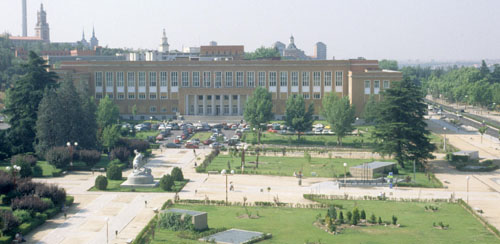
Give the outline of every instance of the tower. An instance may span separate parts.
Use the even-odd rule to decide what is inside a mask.
[[[85,34],[83,29],[82,31],[82,37],[81,41],[80,41],[83,47],[86,48],[89,46],[89,45],[86,39],[85,38]]]
[[[22,0],[22,35],[23,37],[27,37],[27,13],[26,0]]]
[[[35,28],[36,36],[43,40],[45,42],[50,42],[50,37],[49,26],[46,19],[46,13],[43,8],[43,4],[41,4],[40,9],[37,14],[37,23]]]
[[[294,38],[292,34],[289,39],[289,43],[287,47],[287,49],[296,49],[296,45],[294,43]]]
[[[92,50],[96,48],[94,47],[97,47],[99,43],[98,39],[95,36],[95,29],[93,26],[92,37],[90,39],[90,47]]]
[[[314,57],[318,60],[326,60],[327,48],[325,44],[321,42],[317,42],[314,47]]]
[[[167,40],[165,29],[163,29],[162,43],[160,45],[158,51],[161,52],[169,52],[169,48],[168,39]]]

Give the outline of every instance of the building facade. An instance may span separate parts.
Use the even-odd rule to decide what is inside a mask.
[[[96,62],[88,61],[62,62],[55,71],[62,77],[68,76],[74,80],[78,87],[84,86],[98,100],[106,96],[112,98],[119,107],[120,113],[124,118],[132,119],[132,107],[137,106],[136,120],[152,117],[164,119],[179,115],[234,116],[242,116],[245,104],[255,88],[259,86],[264,87],[271,92],[274,106],[273,111],[277,119],[281,119],[285,112],[285,104],[289,96],[296,95],[304,96],[307,104],[314,103],[315,115],[319,116],[322,98],[328,93],[336,93],[339,97],[348,96],[356,108],[356,114],[360,115],[370,95],[374,95],[377,99],[381,99],[380,93],[391,86],[391,83],[402,79],[402,73],[394,71],[380,70],[376,60],[330,60],[326,61],[264,60],[200,61],[187,61],[145,62],[134,61]]]
[[[325,44],[321,42],[317,42],[314,46],[314,54],[313,58],[317,59],[318,60],[326,60],[327,58],[327,48]]]

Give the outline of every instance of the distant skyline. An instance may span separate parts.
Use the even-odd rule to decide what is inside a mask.
[[[291,0],[287,1],[267,0],[242,1],[238,0],[212,0],[208,1],[182,0],[163,1],[159,0],[108,0],[104,1],[92,0],[81,1],[77,0],[27,0],[28,35],[33,37],[36,20],[36,13],[42,1],[46,10],[52,42],[72,42],[80,40],[83,28],[88,41],[93,25],[101,45],[110,47],[156,49],[160,43],[163,29],[165,27],[171,50],[191,46],[208,45],[209,41],[217,41],[219,45],[245,45],[245,51],[252,51],[261,46],[270,47],[276,40],[288,44],[288,38],[293,34],[297,47],[312,55],[314,43],[321,41],[327,45],[327,58],[341,59],[363,57],[370,59],[471,60],[500,58],[500,32],[498,28],[500,0],[407,0],[403,1],[389,0],[320,1],[316,0],[303,1]],[[21,0],[0,0],[0,33],[7,32],[16,36],[22,34],[21,9]]]

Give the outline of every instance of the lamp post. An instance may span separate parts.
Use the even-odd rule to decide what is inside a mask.
[[[344,168],[344,185],[346,185],[346,171],[347,163],[345,163],[343,164]]]
[[[228,203],[228,174],[226,170],[224,168],[221,172],[221,174],[225,176],[225,183],[226,199],[226,206]]]
[[[470,176],[466,176],[467,184],[467,204],[469,204],[469,182]]]
[[[445,153],[446,151],[446,129],[448,128],[444,127],[443,128],[444,132],[444,136],[443,149]]]
[[[150,123],[152,123],[152,121],[153,117],[151,115],[150,119]]]
[[[70,166],[72,169],[73,165],[73,146],[74,145],[75,149],[78,145],[78,142],[73,142],[75,143],[72,145],[70,142],[67,142],[66,145],[68,146],[70,154],[71,161],[70,162]]]
[[[16,173],[21,170],[21,166],[15,165],[14,164],[11,168],[10,166],[6,167],[7,172],[8,171],[11,171],[14,179],[13,181],[15,186],[16,182]]]
[[[468,99],[467,101],[468,95],[465,95],[465,99],[466,97],[465,101],[466,99],[464,106],[464,112],[466,110],[468,101]]]

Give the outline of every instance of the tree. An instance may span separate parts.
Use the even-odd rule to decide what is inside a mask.
[[[104,128],[101,139],[101,142],[104,147],[107,148],[108,152],[110,152],[112,147],[113,148],[120,139],[120,128],[119,126],[115,124],[116,125],[111,125]]]
[[[344,221],[343,211],[340,211],[339,216],[339,221],[341,225],[342,223],[343,225]]]
[[[400,82],[395,82],[391,88],[385,91],[383,95],[384,99],[380,103],[380,114],[376,121],[375,130],[373,134],[375,141],[375,151],[384,154],[394,155],[396,160],[400,166],[404,168],[404,163],[416,161],[420,164],[424,160],[433,158],[432,152],[435,150],[435,146],[430,143],[430,132],[426,128],[426,124],[424,120],[424,116],[426,108],[420,88],[407,78],[405,78]]]
[[[490,71],[485,61],[486,60],[482,60],[480,69],[479,69],[481,76],[481,77],[485,78],[490,75]]]
[[[481,135],[481,144],[482,142],[483,136],[486,132],[488,128],[487,126],[483,126],[478,129],[478,130]]]
[[[27,73],[14,82],[14,86],[7,91],[6,104],[4,112],[10,125],[9,133],[9,140],[12,145],[12,150],[14,154],[34,151],[35,129],[38,107],[43,97],[45,88],[55,87],[57,77],[55,73],[47,71],[48,67],[43,59],[38,56],[33,52],[30,52],[28,62],[21,66]]]
[[[265,48],[264,46],[260,46],[262,47],[256,49],[255,52],[253,52],[245,53],[245,59],[255,60],[256,59],[276,58],[280,58],[281,56],[279,52],[274,48]]]
[[[362,116],[366,123],[371,123],[375,121],[379,113],[378,109],[378,105],[373,95],[370,95],[370,96],[367,102],[366,102]]]
[[[350,102],[348,97],[339,98],[335,93],[330,93],[323,97],[322,108],[322,114],[330,125],[332,130],[337,136],[337,143],[342,146],[342,139],[345,135],[353,130],[352,124],[355,120],[355,111],[353,107],[351,107]]]
[[[273,117],[272,108],[273,106],[271,94],[265,88],[261,87],[257,87],[254,91],[251,97],[246,102],[244,114],[244,118],[253,128],[257,128],[258,132],[258,143],[261,144],[261,137],[262,125],[268,123]]]
[[[99,101],[99,103],[97,111],[97,122],[99,130],[103,130],[107,127],[117,122],[119,117],[119,110],[117,106],[109,97],[105,96],[104,98]]]
[[[394,71],[398,70],[398,64],[396,60],[388,60],[384,59],[380,61],[379,62],[379,68],[382,69],[394,70]]]
[[[163,175],[163,176],[160,180],[160,188],[165,191],[171,191],[173,186],[174,186],[174,180],[172,176],[170,175]]]
[[[134,118],[135,118],[135,117],[137,114],[137,106],[135,103],[132,107],[132,114]]]
[[[304,132],[310,130],[314,121],[313,116],[314,108],[313,103],[310,103],[306,111],[306,106],[304,98],[302,96],[290,95],[286,103],[286,108],[285,115],[286,113],[285,121],[286,125],[291,127],[298,132],[298,138],[300,141],[300,135]]]

